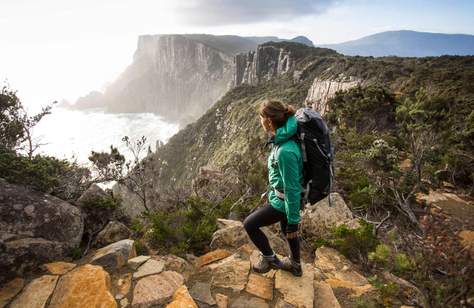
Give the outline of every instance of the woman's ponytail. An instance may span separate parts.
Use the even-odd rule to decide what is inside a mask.
[[[270,118],[275,128],[278,128],[284,125],[289,117],[293,116],[296,112],[296,110],[293,106],[278,100],[265,100],[259,105],[259,109],[258,111],[261,116],[266,118]]]

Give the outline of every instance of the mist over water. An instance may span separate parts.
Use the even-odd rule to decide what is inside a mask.
[[[116,114],[106,113],[101,110],[78,111],[55,107],[50,115],[45,116],[35,128],[33,134],[36,140],[43,144],[36,152],[67,159],[77,158],[78,162],[84,164],[89,163],[88,157],[92,151],[105,151],[110,152],[110,144],[115,146],[128,158],[132,157],[122,141],[122,136],[129,136],[131,140],[136,140],[143,136],[147,137],[147,145],[151,146],[152,151],[155,151],[156,142],[159,140],[166,143],[170,137],[176,133],[179,129],[178,125],[166,122],[160,117],[151,113],[124,113]]]

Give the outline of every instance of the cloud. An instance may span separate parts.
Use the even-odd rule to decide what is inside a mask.
[[[297,17],[303,16],[320,14],[324,12],[331,6],[341,1],[336,0],[235,0],[197,0],[176,8],[176,12],[181,21],[187,24],[207,26],[225,25],[232,24],[247,24],[265,21],[284,20],[293,19]]]

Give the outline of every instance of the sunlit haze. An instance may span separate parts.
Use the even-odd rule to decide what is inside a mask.
[[[0,7],[0,78],[2,82],[7,80],[11,87],[19,91],[20,98],[29,106],[40,106],[52,101],[65,99],[71,102],[93,90],[101,90],[109,82],[113,81],[122,70],[131,62],[136,45],[137,37],[143,34],[195,33],[250,35],[272,35],[284,38],[305,35],[316,44],[332,43],[345,41],[382,31],[403,29],[447,33],[474,33],[474,1],[367,1],[363,0],[347,1],[227,1],[207,0],[185,1],[149,1],[109,0],[99,1],[85,0],[81,1],[47,0],[43,1],[25,0],[2,0]]]

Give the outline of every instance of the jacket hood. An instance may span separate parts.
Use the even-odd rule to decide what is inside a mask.
[[[285,142],[291,138],[291,137],[297,133],[297,120],[295,116],[293,115],[288,118],[286,124],[281,127],[277,129],[273,140],[275,144],[280,144]]]

